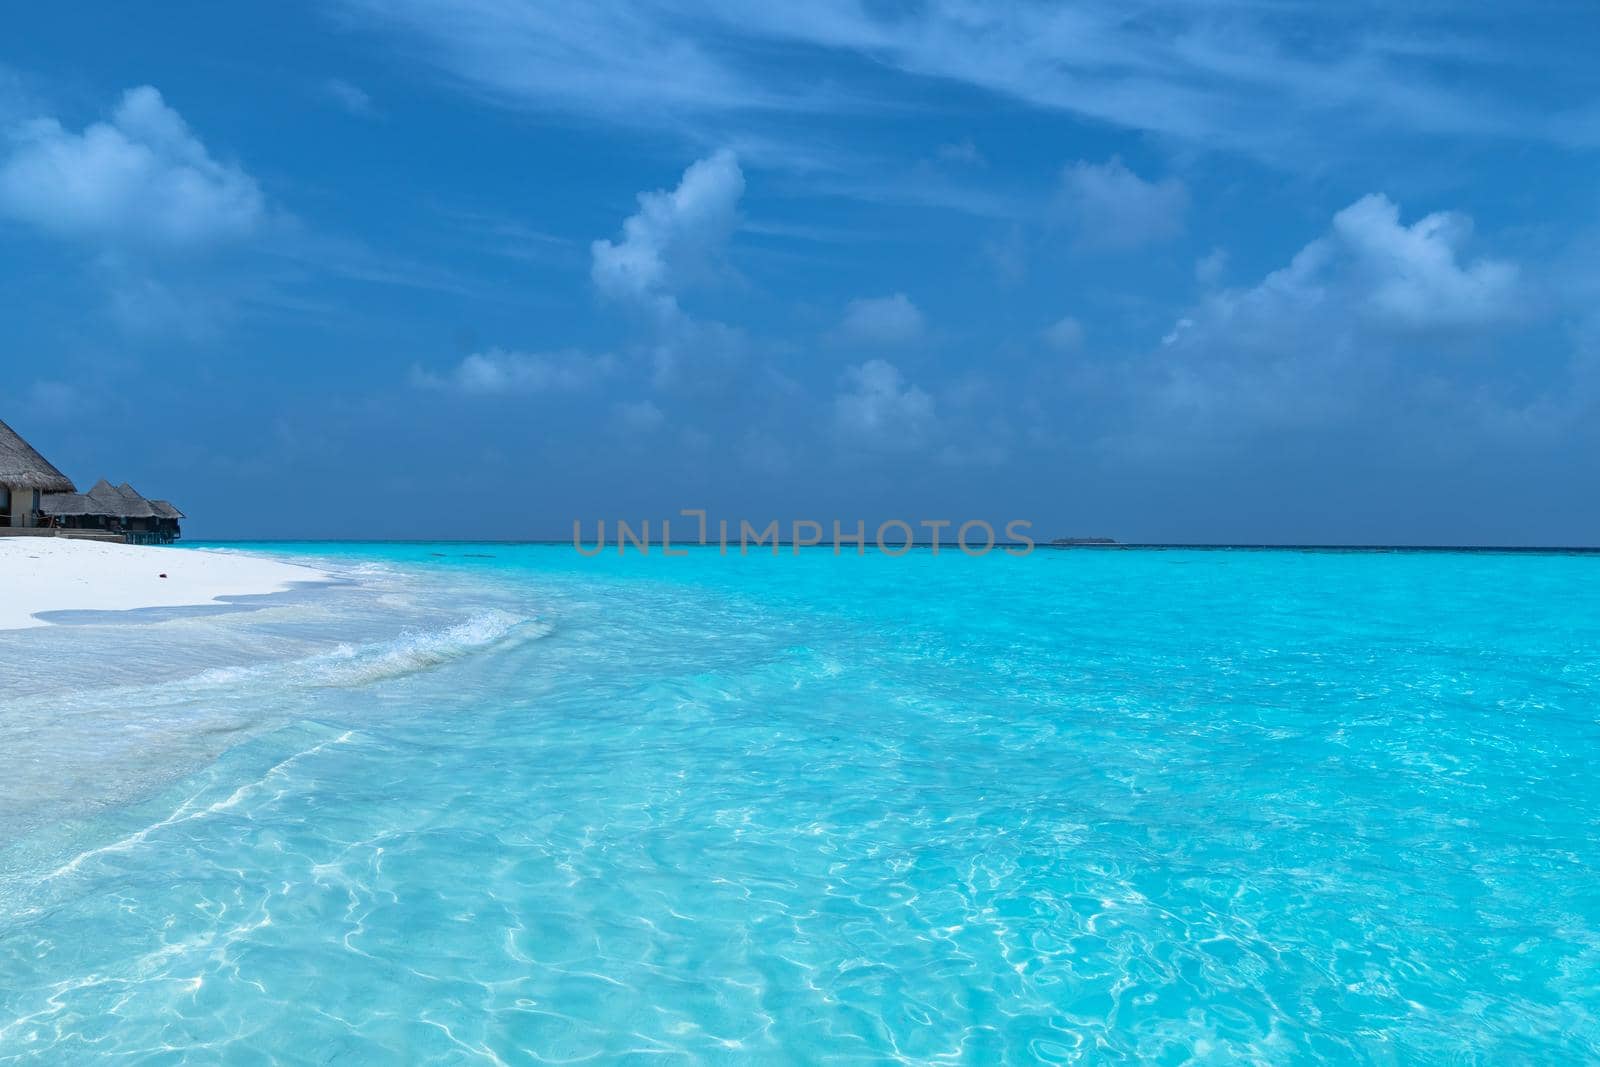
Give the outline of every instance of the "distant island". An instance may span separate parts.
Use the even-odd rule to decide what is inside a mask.
[[[1065,537],[1052,539],[1048,544],[1053,547],[1094,547],[1119,546],[1120,542],[1112,538],[1104,537]]]

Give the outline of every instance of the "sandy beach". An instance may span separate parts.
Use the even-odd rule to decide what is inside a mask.
[[[267,594],[288,590],[293,583],[327,580],[329,576],[317,570],[243,554],[125,545],[58,538],[0,538],[0,631],[50,625],[36,613],[60,611],[122,611],[144,608],[206,605],[225,597]]]

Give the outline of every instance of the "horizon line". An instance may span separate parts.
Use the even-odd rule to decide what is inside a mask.
[[[1187,542],[1151,542],[1072,544],[1033,543],[1033,550],[1108,552],[1122,550],[1198,550],[1396,552],[1429,552],[1587,554],[1600,554],[1600,545],[1522,545],[1363,543]],[[573,546],[571,538],[392,538],[286,537],[189,538],[190,543],[229,544],[325,544],[470,545],[475,544]],[[646,547],[667,547],[686,550],[720,548],[717,542],[666,542],[654,539],[643,542]],[[954,541],[895,542],[892,548],[957,548]],[[836,546],[827,541],[799,543],[798,547],[831,550]],[[793,540],[763,541],[758,547],[797,547]],[[1025,542],[995,541],[995,550],[1025,546]],[[863,550],[881,552],[876,544],[868,544]],[[842,550],[836,554],[865,554],[861,552]],[[631,540],[627,545],[636,554],[640,554]],[[604,551],[609,554],[612,546],[606,545]]]

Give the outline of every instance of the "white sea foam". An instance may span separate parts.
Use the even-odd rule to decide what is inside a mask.
[[[9,638],[15,645],[53,654],[78,683],[53,691],[49,701],[0,699],[0,846],[36,822],[133,802],[156,791],[240,743],[294,722],[327,721],[364,705],[364,691],[376,686],[412,684],[405,681],[488,652],[506,651],[547,636],[552,627],[528,613],[487,606],[464,617],[440,616],[436,601],[411,602],[408,611],[375,609],[370,589],[353,588],[333,614],[280,610],[269,615],[186,621],[175,627],[105,627],[32,631]],[[149,670],[108,669],[106,656]]]
[[[300,687],[356,687],[424,671],[505,642],[532,640],[547,636],[553,629],[548,623],[496,609],[475,614],[454,625],[435,630],[407,630],[391,640],[365,644],[342,643],[329,652],[302,660],[210,669],[177,684],[190,689],[225,688],[267,679]]]
[[[547,624],[496,609],[481,613],[441,631],[404,633],[391,642],[361,647],[343,646],[314,666],[303,684],[329,686],[359,686],[427,670],[480,650],[491,648],[507,640],[543,638],[552,630]]]

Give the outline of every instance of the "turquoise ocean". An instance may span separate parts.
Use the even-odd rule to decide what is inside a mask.
[[[1040,550],[1027,557],[851,554],[580,556],[568,545],[241,544],[329,569],[340,582],[217,609],[61,618],[63,625],[0,635],[0,1064],[1344,1063],[1557,1064],[1600,1057],[1600,555],[1226,550]]]

